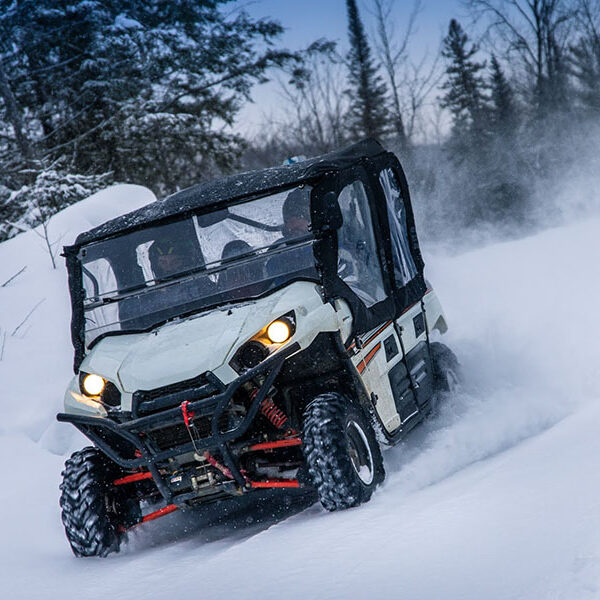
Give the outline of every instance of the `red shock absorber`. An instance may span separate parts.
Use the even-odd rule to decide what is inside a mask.
[[[261,413],[278,429],[283,429],[287,422],[287,416],[279,407],[278,408],[270,397],[266,397],[261,403],[260,408]]]

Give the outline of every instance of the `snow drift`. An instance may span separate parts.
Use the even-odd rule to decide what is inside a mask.
[[[24,272],[0,290],[0,327],[7,333],[0,368],[0,466],[0,540],[0,595],[5,598],[140,598],[169,598],[192,594],[202,598],[380,598],[596,598],[600,593],[600,403],[600,312],[595,307],[600,290],[596,261],[600,255],[600,218],[593,217],[520,240],[500,243],[455,256],[426,249],[426,273],[443,303],[451,328],[445,340],[456,350],[468,380],[462,393],[447,398],[434,419],[418,429],[400,446],[384,453],[388,478],[369,504],[341,513],[327,514],[309,496],[277,496],[268,502],[245,501],[245,506],[226,505],[197,513],[175,514],[136,530],[121,554],[102,560],[75,560],[64,537],[57,502],[61,468],[67,453],[86,443],[74,428],[53,422],[71,372],[72,351],[69,340],[69,308],[64,267],[54,271],[39,239],[31,231],[0,245],[0,284],[26,265]],[[53,217],[50,233],[68,244],[80,230],[153,200],[151,192],[135,186],[122,186],[97,194]],[[34,305],[43,300],[15,334],[11,335]]]

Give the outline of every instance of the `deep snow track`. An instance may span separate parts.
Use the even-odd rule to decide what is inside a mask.
[[[341,513],[327,514],[307,496],[283,497],[258,503],[258,511],[243,507],[188,515],[175,514],[140,528],[120,554],[104,560],[73,559],[60,525],[57,489],[65,451],[82,443],[70,429],[50,422],[69,374],[68,318],[61,272],[42,275],[48,299],[30,319],[28,333],[8,340],[0,367],[0,481],[0,598],[238,598],[302,598],[505,599],[509,598],[583,600],[600,597],[600,323],[599,296],[600,220],[594,219],[514,242],[502,243],[457,256],[429,255],[426,270],[445,307],[451,328],[447,337],[463,364],[469,381],[463,393],[447,399],[436,418],[416,431],[399,447],[384,453],[389,478],[368,505]],[[19,268],[19,257],[31,264],[26,273],[0,292],[0,326],[7,330],[18,324],[18,315],[37,299],[45,257],[42,252],[23,257],[18,239],[0,245],[0,283]],[[54,350],[60,355],[52,370],[40,361]]]

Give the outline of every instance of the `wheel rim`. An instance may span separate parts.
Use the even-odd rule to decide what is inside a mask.
[[[448,369],[446,373],[446,377],[447,389],[450,393],[455,393],[459,386],[459,382],[458,377],[452,369]]]
[[[347,426],[348,451],[351,459],[352,465],[359,479],[366,485],[370,485],[373,481],[374,474],[373,459],[370,447],[366,436],[361,426],[354,421],[350,421]]]

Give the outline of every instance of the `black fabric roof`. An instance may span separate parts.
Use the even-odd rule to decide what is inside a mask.
[[[298,184],[317,178],[325,172],[343,169],[356,163],[365,157],[373,157],[386,151],[375,139],[366,139],[353,145],[337,151],[289,165],[242,173],[196,185],[118,217],[79,235],[71,248],[67,249],[73,251],[81,245],[100,240],[180,215],[199,209],[224,205],[233,200]]]

